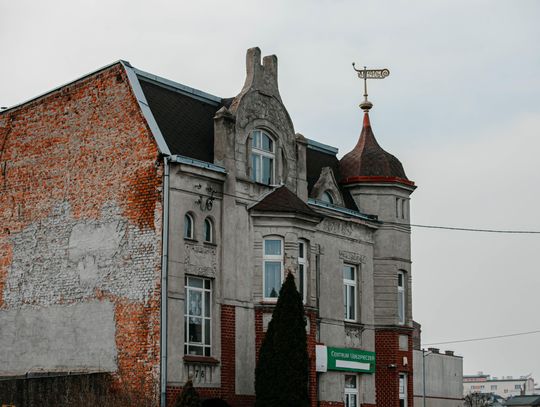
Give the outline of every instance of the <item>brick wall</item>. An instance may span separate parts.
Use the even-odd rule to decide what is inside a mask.
[[[118,370],[115,376],[119,387],[157,396],[159,377],[159,288],[161,226],[161,193],[162,167],[159,161],[157,148],[128,84],[122,65],[116,64],[15,109],[0,114],[0,317],[3,311],[20,310],[21,315],[30,307],[66,306],[94,301],[109,301],[114,304],[115,342]]]
[[[413,407],[413,378],[412,335],[410,331],[395,329],[382,329],[375,332],[375,348],[377,358],[375,375],[376,385],[376,402],[378,407],[399,407],[399,373],[407,373],[407,383],[408,405]],[[408,335],[408,351],[399,351],[399,335]],[[405,366],[403,362],[406,356],[408,364]],[[396,367],[389,367],[392,365]]]

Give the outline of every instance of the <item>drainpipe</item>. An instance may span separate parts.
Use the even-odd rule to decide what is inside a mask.
[[[163,191],[163,214],[162,237],[161,279],[161,312],[160,335],[161,364],[160,362],[161,375],[160,406],[166,407],[167,366],[167,327],[168,281],[168,268],[169,224],[169,163],[170,157],[166,156],[163,158],[164,166]]]

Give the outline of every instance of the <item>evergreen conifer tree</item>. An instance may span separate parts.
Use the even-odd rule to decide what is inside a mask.
[[[184,387],[181,396],[177,400],[174,407],[201,407],[201,402],[198,393],[194,387],[192,382],[193,381],[189,380]]]
[[[256,378],[255,382],[256,400],[255,407],[276,407],[280,406],[295,407],[305,407],[309,406],[308,385],[309,362],[307,348],[306,321],[302,299],[296,287],[293,274],[288,273],[286,280],[281,288],[277,303],[260,350],[258,363],[256,369]]]

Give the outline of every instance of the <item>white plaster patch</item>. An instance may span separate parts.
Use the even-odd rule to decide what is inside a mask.
[[[119,208],[111,203],[103,207],[101,219],[95,220],[80,220],[71,218],[69,205],[65,203],[55,209],[50,217],[33,223],[18,233],[10,235],[13,246],[13,258],[8,273],[4,294],[5,304],[9,307],[20,307],[32,305],[48,305],[56,303],[73,301],[94,297],[96,290],[134,300],[145,300],[153,290],[156,270],[159,265],[159,241],[154,230],[143,230],[124,219]]]

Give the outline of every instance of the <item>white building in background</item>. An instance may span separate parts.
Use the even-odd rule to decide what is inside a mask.
[[[513,396],[524,395],[530,395],[535,394],[535,385],[534,380],[530,374],[526,376],[520,376],[518,379],[511,376],[491,377],[480,372],[476,375],[467,375],[463,377],[463,387],[464,395],[472,393],[492,393],[500,396],[506,399]]]

